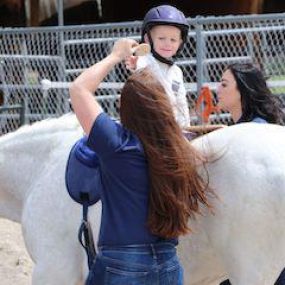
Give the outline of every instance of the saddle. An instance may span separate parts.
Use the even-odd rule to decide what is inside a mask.
[[[102,186],[99,160],[95,152],[90,149],[87,145],[87,137],[83,137],[74,144],[70,152],[66,167],[65,176],[66,188],[70,196],[75,202],[80,203],[83,207],[83,218],[78,233],[78,237],[79,241],[85,250],[87,255],[89,270],[96,255],[96,251],[91,227],[88,218],[88,207],[96,203],[100,199]]]
[[[206,124],[202,125],[198,125],[190,126],[184,129],[184,131],[191,133],[193,136],[193,138],[195,138],[200,136],[211,132],[222,128],[227,127],[227,125],[221,124],[214,124],[208,125],[210,124]]]

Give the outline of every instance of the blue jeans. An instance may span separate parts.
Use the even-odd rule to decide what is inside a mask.
[[[180,264],[176,253],[176,249],[174,244],[163,242],[165,243],[160,243],[145,245],[111,246],[110,247],[106,246],[101,247],[94,261],[85,284],[88,285],[183,285],[183,270]]]

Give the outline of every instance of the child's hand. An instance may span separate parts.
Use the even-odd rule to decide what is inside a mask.
[[[127,57],[125,61],[125,65],[126,69],[127,69],[133,72],[134,71],[136,70],[137,64],[138,56],[130,56],[128,57]]]

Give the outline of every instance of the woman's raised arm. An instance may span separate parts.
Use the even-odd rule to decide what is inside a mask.
[[[90,67],[81,73],[74,81],[71,85],[69,91],[71,99],[71,103],[74,111],[78,119],[86,134],[88,135],[91,129],[93,124],[97,117],[102,111],[100,104],[96,100],[96,98],[93,93],[97,90],[99,85],[116,64],[120,62],[125,59],[132,54],[132,48],[138,44],[137,42],[131,39],[119,39],[114,45],[111,53],[102,60],[95,64]]]

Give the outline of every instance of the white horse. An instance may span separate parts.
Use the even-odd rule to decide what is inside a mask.
[[[210,184],[219,198],[213,198],[214,215],[205,210],[204,215],[190,222],[195,232],[180,239],[179,254],[184,266],[186,285],[217,285],[221,281],[229,277],[233,285],[269,285],[274,283],[285,264],[285,210],[285,128],[277,126],[251,123],[238,125],[213,132],[193,141],[194,146],[207,154],[213,153],[220,158],[207,165]],[[23,127],[17,131],[0,138],[0,215],[4,217],[21,223],[27,249],[34,262],[33,285],[68,285],[83,284],[87,273],[87,259],[77,239],[77,231],[82,218],[81,206],[72,201],[65,188],[64,174],[68,155],[72,145],[82,136],[82,131],[73,115],[66,115],[60,118],[48,120]],[[90,220],[93,224],[94,235],[97,239],[100,220],[100,203],[96,203],[89,211]]]

